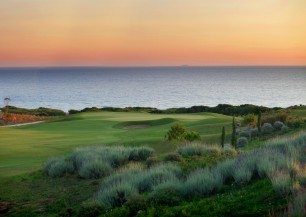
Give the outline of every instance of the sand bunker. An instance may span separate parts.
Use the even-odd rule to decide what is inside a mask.
[[[124,126],[123,129],[141,129],[150,127],[150,125],[126,125],[128,126]]]

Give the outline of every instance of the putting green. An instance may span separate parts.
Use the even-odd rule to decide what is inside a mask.
[[[190,129],[198,131],[201,135],[203,141],[208,143],[219,142],[222,126],[226,126],[226,131],[230,134],[231,117],[223,115],[211,113],[183,114],[153,114],[137,112],[91,112],[72,115],[60,119],[38,124],[16,127],[0,128],[0,176],[10,176],[32,171],[39,169],[41,165],[48,157],[62,155],[71,151],[76,147],[88,145],[101,144],[142,145],[146,145],[155,149],[157,153],[165,153],[175,149],[177,145],[164,140],[164,136],[174,122],[179,122]],[[129,125],[145,125],[148,127],[138,128],[131,128],[123,127]]]

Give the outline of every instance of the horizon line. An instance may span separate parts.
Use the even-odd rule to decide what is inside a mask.
[[[133,66],[131,65],[122,66],[108,65],[72,65],[52,66],[41,66],[37,65],[31,66],[0,66],[0,69],[19,68],[170,68],[179,67],[183,68],[208,67],[258,67],[306,67],[306,65],[191,65],[185,64],[187,65],[142,65],[144,66],[138,65]]]

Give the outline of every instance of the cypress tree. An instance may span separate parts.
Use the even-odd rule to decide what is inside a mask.
[[[231,142],[232,146],[236,149],[237,148],[236,145],[237,141],[236,136],[236,130],[235,117],[233,117],[232,126],[232,135]]]
[[[224,148],[225,140],[225,128],[223,125],[222,129],[221,142],[221,147]]]
[[[261,127],[262,123],[262,114],[259,110],[258,118],[257,122],[258,134],[261,135],[261,131],[262,131]]]

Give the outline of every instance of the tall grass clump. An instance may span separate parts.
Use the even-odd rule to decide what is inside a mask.
[[[182,175],[182,171],[180,167],[173,164],[162,164],[150,168],[150,169],[144,171],[133,176],[131,181],[136,187],[139,191],[140,192],[149,192],[155,187],[163,183],[170,181],[177,181]]]
[[[105,176],[109,174],[112,170],[111,166],[107,163],[102,161],[96,160],[92,161],[90,161],[82,165],[82,166],[79,171],[79,176],[86,179],[97,179]]]
[[[107,206],[112,207],[120,206],[124,204],[128,199],[130,197],[134,195],[137,195],[138,193],[137,189],[132,185],[128,183],[124,182],[125,183],[119,183],[103,190],[98,192],[96,199]]]
[[[154,155],[154,150],[150,148],[146,147],[141,147],[105,146],[91,146],[93,147],[78,148],[72,152],[69,156],[65,158],[61,158],[51,159],[44,164],[44,169],[48,175],[53,176],[62,176],[68,173],[74,173],[79,174],[80,177],[88,179],[95,179],[103,177],[111,173],[114,169],[122,166],[126,164],[130,161],[144,161],[150,157]],[[58,172],[53,171],[57,168]]]
[[[47,161],[44,166],[44,170],[46,173],[48,175],[52,177],[61,177],[68,174],[73,174],[74,170],[74,168],[72,162],[63,158],[54,158]]]
[[[286,195],[292,192],[293,188],[292,181],[289,173],[284,171],[273,171],[275,172],[271,173],[270,177],[269,177],[271,181],[273,187],[276,192],[281,195]]]
[[[193,144],[189,144],[191,145],[186,145],[177,149],[177,152],[181,155],[185,157],[198,155],[199,156],[203,155],[216,154],[221,154],[222,150],[220,146],[214,145],[209,145]]]
[[[187,178],[186,182],[183,184],[182,193],[185,197],[190,198],[194,197],[199,198],[212,193],[220,190],[223,184],[223,178],[221,174],[221,173],[213,171],[209,169],[200,169],[191,173]]]

